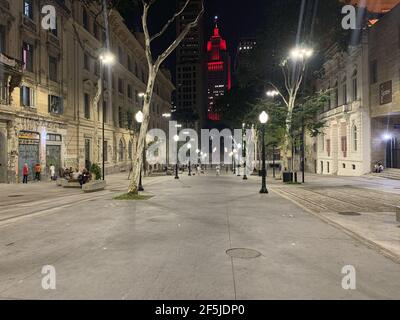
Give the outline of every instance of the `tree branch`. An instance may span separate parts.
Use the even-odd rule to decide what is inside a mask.
[[[205,9],[204,6],[204,1],[202,1],[202,8],[201,10],[194,21],[186,25],[184,29],[178,36],[175,40],[158,58],[155,63],[155,67],[157,71],[158,70],[163,61],[172,53],[186,36],[192,28],[194,28],[198,23],[203,14]]]
[[[155,0],[151,0],[148,4],[143,0],[142,1],[144,8],[142,18],[142,22],[145,39],[145,47],[146,57],[149,65],[149,69],[152,67],[153,63],[153,59],[151,51],[151,43],[150,36],[147,23],[148,15],[150,6],[154,3]]]
[[[289,106],[289,104],[287,100],[283,95],[279,89],[271,82],[269,84],[276,90],[283,100],[286,105]]]
[[[165,33],[165,32],[171,24],[171,23],[175,21],[175,19],[183,13],[187,6],[190,2],[190,0],[186,0],[185,4],[184,5],[181,10],[175,13],[172,18],[171,17],[168,21],[161,30],[161,31],[151,37],[150,42],[151,42]]]

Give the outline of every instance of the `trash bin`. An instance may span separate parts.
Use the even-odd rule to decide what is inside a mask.
[[[284,172],[282,173],[283,181],[284,183],[288,183],[293,181],[293,173],[291,172]]]

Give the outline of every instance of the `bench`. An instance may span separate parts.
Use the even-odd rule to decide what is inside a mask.
[[[92,192],[100,191],[105,189],[106,185],[106,181],[102,180],[95,180],[97,181],[92,181],[87,183],[82,186],[82,190],[87,193]]]

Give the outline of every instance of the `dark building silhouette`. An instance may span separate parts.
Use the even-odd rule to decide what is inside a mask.
[[[202,128],[204,122],[206,117],[206,107],[205,73],[204,42],[203,19],[201,19],[197,27],[193,28],[177,48],[176,53],[177,58],[176,69],[176,109],[174,113],[174,119],[188,126],[190,126],[198,130]],[[177,19],[176,24],[177,34],[180,34],[184,27],[195,20],[202,7],[202,0],[191,0],[183,14]],[[182,0],[177,0],[178,8],[182,8],[186,1]]]

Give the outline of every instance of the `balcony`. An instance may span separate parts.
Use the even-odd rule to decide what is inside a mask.
[[[350,102],[348,103],[329,110],[325,111],[320,114],[320,119],[324,119],[327,118],[341,114],[345,114],[350,112],[355,111],[361,107],[361,103],[360,100],[355,100],[357,101]]]
[[[3,69],[3,74],[0,75],[0,104],[6,104],[4,105],[10,104],[10,98],[11,94],[15,88],[15,87],[19,86],[22,78],[22,63],[16,59],[13,58],[2,53],[0,53],[0,69]]]

